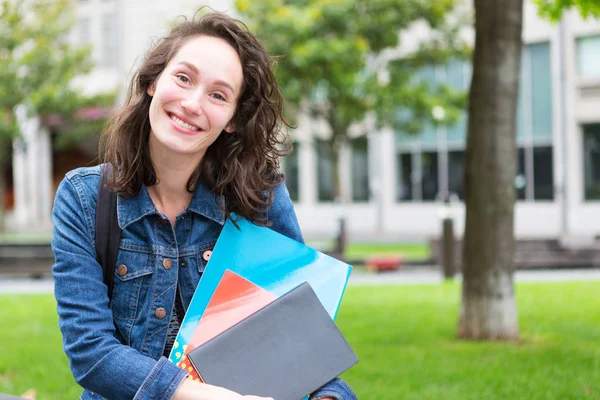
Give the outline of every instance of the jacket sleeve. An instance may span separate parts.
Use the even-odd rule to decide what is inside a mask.
[[[108,303],[107,288],[103,281],[102,268],[97,262],[94,241],[95,231],[95,201],[86,196],[81,177],[73,176],[62,181],[57,191],[52,214],[54,228],[52,244],[55,260],[52,271],[55,282],[55,294],[60,327],[63,337],[63,344],[74,378],[82,387],[109,399],[170,399],[187,374],[163,357],[159,361],[143,355],[116,339],[112,313]]]
[[[304,241],[289,193],[284,183],[283,183],[274,190],[274,200],[272,205],[268,212],[268,220],[271,224],[270,228],[282,234],[300,242],[304,244]],[[310,400],[329,397],[339,400],[355,400],[357,397],[348,384],[339,378],[338,377],[326,384],[311,395]]]
[[[271,229],[304,244],[304,241],[295,212],[293,204],[286,186],[283,182],[273,190],[274,197],[272,205],[267,212],[267,220]]]

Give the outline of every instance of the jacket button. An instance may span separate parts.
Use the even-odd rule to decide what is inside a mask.
[[[167,270],[171,269],[172,265],[172,260],[168,258],[165,258],[163,261],[163,267]]]
[[[166,312],[165,308],[158,308],[155,312],[155,316],[160,319],[162,319],[166,316]]]
[[[125,276],[127,273],[127,269],[126,265],[122,264],[118,267],[118,269],[117,271],[120,276]]]
[[[203,254],[203,256],[202,256],[205,261],[208,261],[210,259],[212,252],[211,250],[206,250]]]

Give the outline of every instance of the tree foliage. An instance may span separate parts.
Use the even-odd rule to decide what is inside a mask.
[[[64,131],[76,137],[97,129],[98,123],[90,120],[79,111],[84,107],[110,105],[114,100],[114,94],[109,93],[91,97],[81,95],[71,84],[75,77],[89,72],[93,66],[90,57],[90,47],[75,47],[68,42],[67,36],[73,26],[74,18],[69,10],[70,0],[2,0],[0,19],[0,141],[5,143],[20,135],[14,113],[16,105],[25,104],[31,113],[41,116],[43,121],[51,120],[71,129]]]
[[[536,5],[537,4],[540,15],[555,22],[561,18],[564,11],[574,8],[577,9],[584,18],[593,17],[600,18],[600,1],[596,0],[535,0]]]
[[[448,16],[455,8],[455,0],[266,0],[262,1],[236,0],[238,11],[271,53],[276,56],[278,81],[286,101],[288,115],[293,119],[303,113],[326,122],[331,132],[330,144],[334,153],[347,138],[350,126],[364,120],[367,115],[374,116],[378,127],[389,126],[409,132],[420,132],[425,122],[432,119],[432,109],[442,106],[450,120],[455,119],[464,107],[465,94],[442,85],[434,87],[415,79],[415,75],[422,66],[445,62],[455,57],[464,57],[468,52],[468,47],[459,39],[458,30],[461,24],[450,24]],[[403,41],[402,31],[418,23],[432,33],[428,40],[423,42],[411,52],[398,55],[393,54]]]

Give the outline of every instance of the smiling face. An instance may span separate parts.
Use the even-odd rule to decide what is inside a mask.
[[[232,132],[236,129],[231,122],[235,112],[242,86],[243,76],[241,61],[235,49],[222,39],[209,36],[196,36],[186,41],[176,54],[169,62],[157,80],[146,91],[152,98],[149,111],[149,117],[151,126],[150,147],[153,158],[160,155],[190,155],[198,162],[209,147],[223,131]]]

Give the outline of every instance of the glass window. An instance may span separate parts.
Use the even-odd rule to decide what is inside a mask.
[[[527,46],[530,53],[530,61],[531,65],[530,69],[531,95],[531,110],[532,132],[533,137],[552,137],[552,104],[551,81],[551,73],[550,46],[548,42],[533,44]]]
[[[467,115],[464,111],[457,121],[453,124],[447,126],[447,141],[453,143],[459,143],[464,145],[466,141],[467,130],[468,126]]]
[[[397,147],[402,148],[407,148],[413,143],[418,140],[418,134],[411,134],[401,130],[397,130],[395,135]],[[411,110],[406,108],[398,108],[396,112],[396,122],[400,124],[405,124],[413,119],[413,114]]]
[[[369,181],[368,158],[368,141],[366,137],[361,137],[351,141],[351,163],[352,185],[352,201],[369,201]]]
[[[445,66],[446,74],[446,84],[451,87],[458,90],[463,90],[467,88],[467,78],[465,72],[465,62],[460,60],[452,60]]]
[[[525,133],[527,128],[525,124],[525,116],[529,114],[529,103],[527,100],[529,97],[529,74],[526,73],[529,63],[527,48],[525,45],[522,51],[521,68],[520,73],[517,106],[517,119],[516,134],[517,140],[525,138]]]
[[[333,167],[330,147],[329,142],[321,140],[316,140],[317,158],[318,198],[319,201],[334,201],[334,184]]]
[[[578,72],[583,77],[600,77],[600,35],[596,35],[594,36],[584,37],[577,39],[577,52]]]
[[[439,190],[438,175],[438,152],[424,152],[421,156],[421,169],[422,167],[421,175],[422,199],[425,201],[435,201]]]
[[[290,198],[295,202],[299,200],[299,172],[298,165],[299,143],[295,143],[294,146],[293,152],[286,156],[284,160],[285,178],[285,183],[290,194]]]
[[[467,90],[470,83],[471,73],[470,65],[466,61],[458,60],[453,60],[442,66],[435,66],[431,65],[423,67],[414,75],[419,82],[427,84],[431,88],[435,88],[438,84],[443,83],[457,90]],[[422,131],[413,136],[398,131],[398,144],[405,144],[404,149],[410,143],[416,142],[430,147],[437,146],[439,130],[435,125],[429,122],[425,122]],[[467,114],[465,110],[455,124],[446,126],[446,136],[448,141],[457,144],[464,144],[466,138],[467,126]],[[411,116],[410,110],[399,110],[397,116],[399,121],[410,120]],[[438,71],[443,71],[443,74],[438,75]]]
[[[544,147],[534,147],[533,151],[534,171],[534,200],[552,200],[554,196],[553,173],[553,161],[552,146],[546,146]]]
[[[450,193],[455,193],[460,199],[464,199],[463,188],[463,182],[464,160],[464,151],[448,151],[448,177],[449,183],[448,185]]]
[[[397,183],[396,197],[397,201],[410,201],[413,199],[412,180],[412,158],[411,154],[403,153],[405,154],[397,154],[397,166],[398,170],[397,177],[398,182]]]
[[[432,91],[437,85],[436,70],[436,66],[426,66],[421,69],[419,73],[419,77],[421,82],[427,84]],[[437,128],[431,123],[425,122],[423,129],[419,137],[421,143],[426,144],[437,144]]]
[[[116,67],[118,63],[118,23],[115,12],[103,14],[102,23],[102,57],[101,64],[106,67]]]
[[[457,90],[468,90],[469,83],[467,79],[471,78],[467,75],[468,71],[466,62],[455,60],[447,64],[446,69],[446,83],[451,87]],[[467,122],[466,111],[464,111],[458,121],[454,124],[448,125],[446,133],[448,142],[465,144],[467,128]]]
[[[551,75],[550,46],[548,42],[529,44],[523,47],[518,98],[516,135],[519,143],[523,143],[523,139],[532,137],[539,138],[552,138],[552,108]]]
[[[584,163],[585,197],[586,200],[600,200],[600,124],[584,125],[584,141],[583,145]]]
[[[432,144],[436,145],[437,143],[437,129],[433,124],[429,122],[425,122],[423,131],[421,133],[419,137],[421,143],[424,144]]]
[[[515,186],[517,193],[517,200],[526,200],[526,191],[527,179],[525,169],[525,148],[518,148],[518,165],[517,174],[515,178]]]

